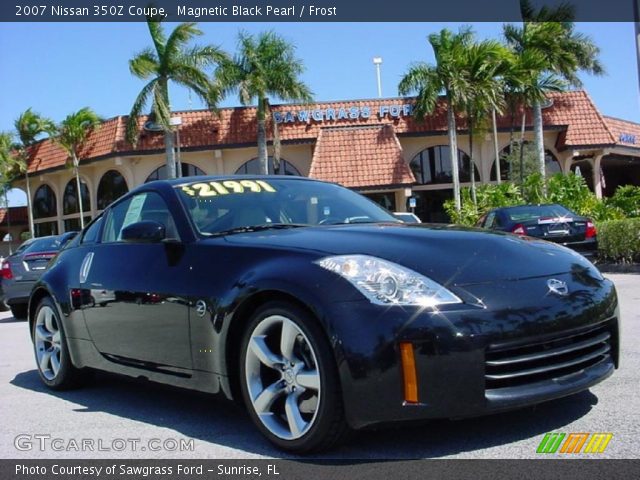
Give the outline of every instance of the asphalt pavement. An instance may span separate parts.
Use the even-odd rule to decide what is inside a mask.
[[[85,389],[65,392],[52,392],[43,387],[37,375],[26,322],[14,320],[9,313],[0,313],[0,416],[2,423],[0,434],[0,458],[211,458],[230,459],[287,457],[267,443],[255,429],[242,408],[222,399],[172,388],[101,374]],[[640,275],[608,274],[616,284],[620,299],[622,324],[621,367],[611,378],[581,394],[521,410],[474,419],[434,421],[418,426],[388,429],[357,434],[344,446],[321,457],[336,459],[393,459],[450,457],[465,458],[537,458],[536,449],[546,432],[611,432],[613,436],[605,452],[598,457],[617,458],[640,458],[640,388]]]

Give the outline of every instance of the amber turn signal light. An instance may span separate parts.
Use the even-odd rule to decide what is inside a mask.
[[[418,389],[416,369],[413,344],[408,342],[402,342],[400,345],[401,360],[402,366],[404,390],[404,399],[406,403],[418,403]]]

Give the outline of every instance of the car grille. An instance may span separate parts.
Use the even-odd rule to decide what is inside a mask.
[[[589,330],[539,342],[516,346],[509,346],[489,347],[486,352],[485,361],[485,386],[487,390],[519,386],[561,377],[572,374],[612,358],[612,338],[611,321],[605,324]]]

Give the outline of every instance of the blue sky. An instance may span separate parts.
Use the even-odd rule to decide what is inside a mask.
[[[128,60],[138,51],[151,44],[145,23],[45,23],[33,24],[5,23],[0,30],[0,53],[3,73],[0,77],[0,130],[9,130],[18,114],[29,106],[59,122],[70,112],[89,105],[104,118],[127,113],[143,83],[128,72]],[[433,61],[432,51],[426,40],[427,35],[444,27],[456,29],[463,24],[421,23],[314,23],[268,24],[200,23],[204,34],[198,42],[218,45],[230,52],[235,51],[238,31],[257,32],[272,28],[296,45],[298,56],[303,59],[307,69],[303,77],[313,91],[316,101],[377,97],[376,79],[371,57],[382,56],[382,88],[384,96],[397,96],[397,84],[410,63],[417,60]],[[601,111],[606,114],[640,122],[640,108],[633,23],[579,23],[578,30],[591,36],[601,49],[601,59],[609,73],[603,77],[582,76],[584,87],[590,94]],[[202,108],[195,97],[191,103],[186,92],[173,86],[171,93],[172,109]],[[500,38],[502,23],[470,24],[480,38]],[[238,104],[237,98],[228,98],[220,106],[233,106]],[[20,202],[20,196],[14,196],[11,203]]]

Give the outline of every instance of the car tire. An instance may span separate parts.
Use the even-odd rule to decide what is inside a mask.
[[[0,301],[0,312],[5,312],[10,310],[10,308],[4,301]]]
[[[76,368],[71,361],[64,329],[56,306],[50,297],[44,297],[39,304],[34,318],[32,334],[36,363],[39,376],[46,386],[54,390],[66,390],[81,387],[85,382],[89,374],[86,370]]]
[[[11,305],[10,308],[11,312],[15,319],[20,320],[25,320],[27,319],[28,311],[28,305],[26,304],[14,304],[16,305]]]
[[[292,304],[272,301],[258,309],[250,320],[243,337],[240,352],[240,383],[243,399],[251,419],[264,436],[279,448],[296,453],[307,453],[329,449],[336,446],[347,437],[349,430],[345,420],[342,396],[337,368],[328,339],[316,320],[306,311]]]

